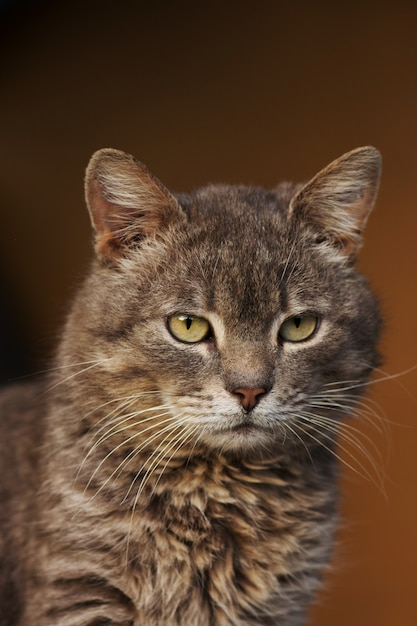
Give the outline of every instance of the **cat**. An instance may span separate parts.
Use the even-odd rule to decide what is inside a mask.
[[[110,148],[94,153],[86,172],[86,200],[94,230],[95,254],[91,269],[70,310],[53,368],[36,381],[6,388],[1,395],[1,527],[0,622],[2,626],[296,626],[303,624],[330,556],[338,514],[338,431],[347,414],[353,413],[372,372],[379,362],[380,311],[365,278],[354,269],[362,231],[376,199],[382,159],[374,147],[362,147],[341,156],[305,184],[282,183],[274,190],[241,186],[211,185],[187,194],[173,194],[132,156]]]

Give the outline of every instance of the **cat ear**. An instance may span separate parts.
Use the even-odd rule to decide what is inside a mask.
[[[101,149],[92,156],[86,171],[85,190],[86,200],[96,237],[96,250],[98,257],[108,261],[113,261],[122,257],[127,248],[142,238],[148,236],[154,236],[158,230],[175,221],[185,220],[185,215],[174,196],[139,162],[132,156],[121,151],[110,149]]]
[[[320,234],[334,244],[345,257],[354,258],[360,246],[361,240],[361,234],[374,204],[377,194],[381,169],[381,155],[376,148],[369,146],[355,149],[334,161],[320,172],[297,192],[290,202],[290,215],[298,215],[313,224]]]

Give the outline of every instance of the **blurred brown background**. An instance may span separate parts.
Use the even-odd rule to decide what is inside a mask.
[[[354,2],[350,4],[264,1],[192,2],[155,0],[151,2],[3,2],[0,6],[0,265],[3,380],[42,368],[42,358],[49,355],[66,310],[66,303],[83,274],[91,253],[89,220],[83,204],[83,172],[92,151],[109,145],[134,153],[168,186],[181,192],[209,181],[253,183],[270,186],[283,179],[303,180],[344,152],[360,145],[373,144],[384,154],[384,173],[378,205],[368,226],[360,263],[382,300],[386,323],[383,347],[385,372],[396,375],[417,365],[416,281],[417,259],[417,11],[411,3]],[[385,474],[385,496],[358,465],[346,469],[343,484],[343,513],[345,520],[326,587],[311,615],[309,626],[417,626],[417,370],[372,386],[372,396],[390,429],[386,435],[358,420],[357,427],[370,436],[384,457],[376,462]],[[371,475],[372,464],[362,458]]]

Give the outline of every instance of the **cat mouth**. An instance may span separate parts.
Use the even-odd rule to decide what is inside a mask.
[[[249,419],[245,419],[237,423],[229,423],[227,427],[224,425],[220,430],[210,433],[209,440],[211,444],[221,448],[223,451],[228,450],[233,451],[237,450],[241,452],[247,449],[253,449],[262,446],[263,449],[271,440],[271,432],[268,427],[257,423]]]
[[[241,435],[249,435],[259,430],[259,427],[255,426],[251,421],[246,420],[232,427],[231,430],[234,433]]]

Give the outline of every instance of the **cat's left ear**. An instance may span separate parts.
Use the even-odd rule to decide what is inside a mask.
[[[322,170],[311,180],[299,190],[291,200],[289,210],[291,216],[299,216],[304,220],[311,223],[322,237],[327,239],[336,246],[339,252],[344,256],[353,259],[356,255],[361,243],[361,235],[376,198],[378,189],[381,170],[381,155],[376,148],[368,146],[355,149],[336,160]]]
[[[113,262],[123,257],[127,249],[135,245],[145,237],[154,236],[172,223],[185,221],[186,217],[174,196],[148,171],[146,167],[130,155],[116,149],[101,149],[92,156],[86,172],[85,187],[86,200],[96,238],[96,253],[101,260]]]

